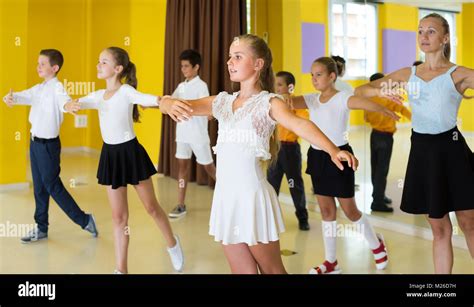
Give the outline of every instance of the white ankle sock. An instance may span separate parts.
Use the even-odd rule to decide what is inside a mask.
[[[335,221],[322,221],[322,232],[324,243],[326,260],[332,263],[336,261],[336,252],[337,228],[336,230],[337,222]]]
[[[368,220],[362,212],[361,218],[357,221],[353,222],[356,224],[360,227],[360,230],[369,245],[369,248],[373,250],[374,249],[378,248],[380,245],[380,243],[373,228]]]

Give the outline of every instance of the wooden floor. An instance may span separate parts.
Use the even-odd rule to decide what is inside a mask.
[[[49,240],[27,245],[21,244],[16,235],[0,237],[0,273],[55,273],[78,274],[89,273],[110,274],[114,269],[114,257],[111,216],[104,187],[97,185],[95,177],[99,155],[92,153],[68,153],[66,149],[62,155],[62,180],[84,211],[94,213],[100,233],[99,238],[94,238],[71,222],[52,200],[50,206]],[[338,238],[338,260],[344,273],[383,274],[433,273],[431,241],[381,229],[377,229],[386,239],[391,263],[385,271],[376,271],[371,253],[366,242],[360,238],[348,235]],[[184,273],[196,274],[217,273],[230,273],[220,245],[208,235],[208,227],[212,190],[207,187],[190,184],[187,199],[188,213],[186,217],[172,221],[173,230],[180,236],[184,250],[186,263]],[[129,188],[130,230],[129,273],[150,274],[173,273],[161,234],[142,206],[133,188]],[[284,263],[289,273],[304,274],[313,266],[324,260],[324,252],[319,213],[310,211],[310,232],[303,232],[298,230],[293,207],[287,204],[281,204],[287,231],[280,237]],[[34,201],[32,189],[27,190],[0,192],[0,225],[33,224]],[[159,200],[166,213],[175,206],[177,197],[176,192],[177,182],[169,178],[154,176],[153,180]],[[474,274],[473,261],[467,250],[455,248],[454,273]],[[357,198],[363,210],[371,200],[366,194],[367,178],[364,162],[356,179],[361,186]],[[389,182],[393,183],[403,172],[403,157],[405,153],[395,149]],[[396,219],[414,225],[423,225],[424,218],[401,214],[398,209],[389,219]],[[364,135],[354,142],[356,147],[366,142]],[[390,186],[391,195],[397,203],[399,197]],[[310,188],[307,181],[308,198],[312,198]],[[340,219],[340,223],[347,223],[345,219]]]

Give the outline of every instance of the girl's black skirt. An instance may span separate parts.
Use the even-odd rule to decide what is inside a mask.
[[[114,189],[121,187],[125,187],[129,184],[133,185],[137,185],[140,181],[145,180],[157,173],[156,169],[144,148],[138,141],[136,138],[124,143],[112,145],[104,143],[102,147],[97,174],[98,184],[110,186]]]
[[[332,161],[330,155],[323,151],[310,147],[308,151],[307,168],[306,173],[310,175],[312,181],[314,194],[328,196],[343,198],[350,198],[354,197],[355,191],[354,187],[355,183],[354,170],[349,167],[347,162],[341,162],[344,166],[344,170],[341,171]],[[353,153],[353,151],[350,145],[347,144],[339,147],[340,149]]]
[[[411,141],[411,149],[405,179],[401,207],[402,211],[414,214],[426,214],[431,218],[443,218],[448,212],[474,209],[474,155],[456,126],[447,132],[435,135],[412,132]]]

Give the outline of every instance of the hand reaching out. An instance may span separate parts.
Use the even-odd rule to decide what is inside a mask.
[[[397,121],[400,120],[400,116],[399,116],[394,112],[383,106],[379,105],[379,109],[376,111],[378,112],[385,116],[389,117]]]
[[[81,109],[81,105],[78,101],[78,99],[73,99],[75,100],[71,100],[64,105],[64,109],[68,112],[74,114],[75,114]]]
[[[179,122],[187,120],[192,116],[191,113],[192,113],[191,104],[184,100],[180,100],[172,98],[169,96],[163,96],[160,102],[160,109],[163,114],[168,114],[174,121]]]
[[[383,87],[379,89],[377,89],[377,96],[379,97],[388,99],[398,104],[403,105],[404,98],[403,97],[403,90],[399,88],[387,88]]]
[[[12,107],[13,107],[13,106],[15,102],[14,103],[13,91],[11,88],[9,93],[4,100],[4,102],[8,105],[6,106]]]

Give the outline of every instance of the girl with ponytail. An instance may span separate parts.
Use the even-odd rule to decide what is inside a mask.
[[[231,81],[240,83],[240,91],[232,94],[223,91],[218,95],[195,100],[183,101],[166,97],[160,103],[160,109],[174,120],[179,122],[193,115],[213,115],[219,122],[217,145],[213,148],[217,155],[216,183],[211,212],[209,233],[223,246],[224,253],[229,263],[232,273],[262,274],[286,274],[280,254],[279,234],[285,230],[276,192],[266,179],[264,167],[261,162],[277,158],[278,148],[278,139],[274,134],[276,122],[280,123],[288,129],[312,143],[324,149],[339,168],[343,169],[342,160],[347,160],[350,167],[356,169],[358,162],[353,155],[346,151],[341,151],[311,122],[296,116],[288,107],[282,97],[272,93],[274,89],[274,80],[271,51],[263,39],[253,35],[247,34],[235,38],[230,47],[227,65]]]
[[[385,97],[400,102],[401,98],[396,90],[389,87],[390,83],[399,89],[400,84],[407,84],[408,97],[412,107],[412,130],[410,155],[407,167],[401,204],[401,210],[408,213],[425,215],[431,227],[433,235],[433,252],[435,273],[451,273],[453,264],[452,225],[449,213],[455,212],[458,223],[464,234],[470,254],[474,259],[474,155],[457,127],[458,109],[463,98],[473,98],[465,96],[467,89],[474,89],[474,70],[450,62],[450,33],[448,21],[438,14],[434,13],[426,16],[420,20],[418,30],[418,46],[426,54],[425,62],[419,65],[400,69],[383,78],[360,87],[356,89],[356,95]]]
[[[107,186],[107,192],[112,211],[116,264],[115,274],[128,273],[127,257],[129,240],[128,219],[127,185],[133,185],[146,210],[154,220],[164,237],[173,267],[177,271],[181,271],[184,264],[184,259],[179,240],[173,233],[167,216],[159,204],[155,195],[151,176],[155,174],[156,170],[146,151],[136,138],[133,127],[133,122],[139,122],[139,116],[137,104],[148,107],[158,106],[160,98],[156,96],[141,93],[137,91],[136,67],[130,60],[128,53],[119,47],[110,47],[101,52],[97,66],[97,77],[106,81],[106,88],[92,93],[85,97],[68,103],[70,108],[91,109],[98,109],[102,137],[104,142],[102,147],[97,175],[99,184]]]

